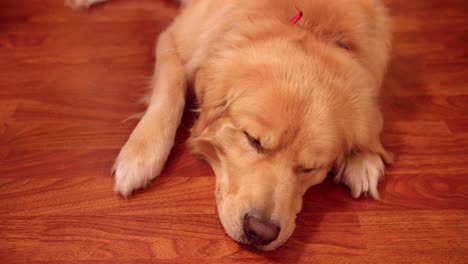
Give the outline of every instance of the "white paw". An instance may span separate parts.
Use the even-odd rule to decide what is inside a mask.
[[[378,187],[378,183],[382,177],[384,172],[384,163],[379,155],[372,153],[357,153],[350,156],[347,161],[343,172],[335,176],[334,181],[337,182],[342,182],[350,188],[352,197],[354,198],[358,198],[363,194],[367,196],[368,195],[377,200],[379,199]]]
[[[133,191],[144,187],[154,178],[159,175],[162,170],[168,154],[163,149],[159,150],[153,146],[151,141],[135,140],[130,139],[121,150],[114,166],[114,191],[119,194],[125,197],[129,196]]]
[[[103,2],[106,0],[65,0],[65,4],[72,7],[77,8],[87,8],[94,4],[101,2]]]

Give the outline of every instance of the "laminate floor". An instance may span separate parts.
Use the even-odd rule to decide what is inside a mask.
[[[177,6],[168,1],[148,0],[116,0],[85,11],[70,10],[60,0],[1,0],[0,5],[0,263],[266,263],[468,263],[468,5],[466,0],[386,0],[394,21],[394,52],[382,100],[385,119],[384,144],[398,156],[395,164],[388,168],[386,179],[380,187],[382,202],[365,199],[353,200],[344,185],[335,185],[330,180],[309,190],[304,198],[304,207],[297,220],[297,229],[289,241],[277,251],[265,253],[246,249],[234,242],[225,234],[216,214],[213,173],[205,163],[191,156],[183,143],[193,116],[187,113],[164,173],[144,192],[139,192],[127,201],[113,195],[110,170],[117,153],[136,124],[136,120],[123,121],[128,117],[145,109],[136,102],[144,93],[153,68],[155,39],[177,13]]]

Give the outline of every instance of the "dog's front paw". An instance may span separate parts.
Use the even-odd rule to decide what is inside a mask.
[[[159,175],[164,165],[166,159],[165,154],[159,153],[158,150],[151,146],[151,142],[130,139],[121,150],[114,166],[114,191],[119,194],[125,197],[129,196],[133,191],[144,187],[154,178]]]
[[[379,199],[378,187],[378,183],[382,177],[384,172],[384,164],[380,156],[374,153],[355,153],[349,157],[343,172],[335,177],[335,182],[342,182],[350,188],[352,197],[354,198],[358,198],[363,194],[368,195],[377,200]]]

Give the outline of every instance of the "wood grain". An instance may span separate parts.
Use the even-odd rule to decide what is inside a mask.
[[[70,10],[56,0],[2,0],[0,6],[0,263],[332,263],[468,263],[468,96],[468,5],[465,0],[430,0],[418,1],[386,0],[394,19],[394,55],[383,91],[382,106],[386,120],[383,138],[385,145],[398,156],[395,164],[388,168],[386,179],[381,186],[382,201],[353,200],[344,186],[327,181],[310,189],[304,197],[304,208],[298,217],[296,231],[288,242],[275,252],[258,252],[238,245],[225,234],[217,217],[214,199],[214,178],[209,166],[190,155],[184,144],[193,116],[187,112],[178,134],[176,146],[162,175],[144,192],[139,192],[129,200],[118,198],[112,192],[111,168],[115,157],[137,121],[124,119],[145,109],[137,102],[145,92],[153,66],[155,39],[177,13],[178,7],[170,1],[146,0],[115,0],[87,11]]]

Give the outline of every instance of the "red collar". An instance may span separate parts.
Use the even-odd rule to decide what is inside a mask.
[[[303,15],[303,11],[296,7],[295,7],[298,12],[297,13],[294,17],[293,17],[288,21],[292,24],[297,24],[302,17]],[[352,51],[352,49],[346,42],[339,40],[337,40],[334,44],[341,48],[347,51]]]
[[[291,24],[295,24],[302,18],[303,14],[303,12],[299,9],[296,7],[296,8],[298,12],[295,16],[290,19],[289,21]]]

